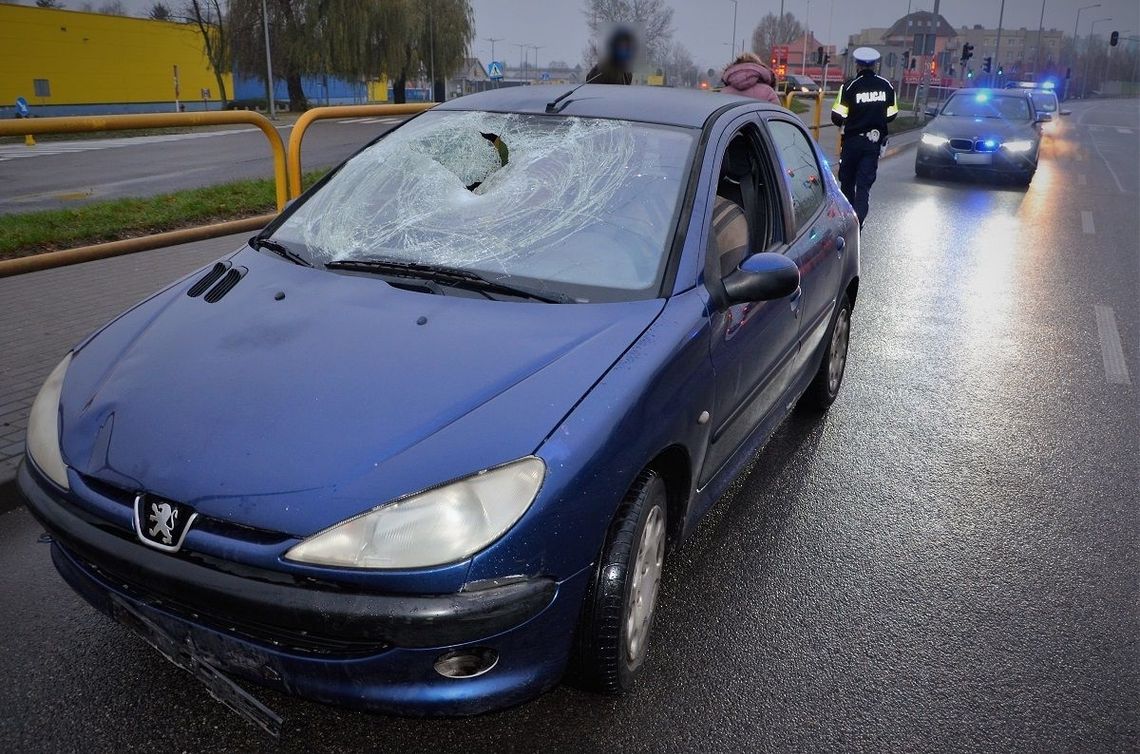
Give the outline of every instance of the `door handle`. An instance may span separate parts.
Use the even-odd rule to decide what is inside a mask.
[[[789,302],[790,308],[792,312],[798,314],[802,300],[802,288],[797,288],[796,292],[792,295]]]
[[[842,255],[842,254],[845,249],[845,237],[841,236],[837,236],[835,244],[836,249],[838,254]]]

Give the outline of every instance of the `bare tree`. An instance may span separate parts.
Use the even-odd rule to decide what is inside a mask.
[[[673,86],[694,87],[699,83],[700,73],[690,53],[683,43],[675,41],[668,48],[663,60],[661,67],[665,75],[667,83]]]
[[[781,18],[772,13],[766,14],[756,26],[752,35],[752,50],[766,61],[770,58],[772,48],[777,45],[785,45],[803,36],[806,30],[790,11]]]
[[[121,0],[111,0],[100,5],[97,10],[98,13],[108,15],[125,16],[129,14]]]
[[[36,0],[35,5],[40,8],[55,9],[64,9],[65,5],[59,0]]]
[[[205,54],[214,74],[223,108],[228,102],[228,94],[226,90],[224,74],[229,70],[232,62],[231,41],[227,16],[222,12],[221,5],[222,0],[187,0],[183,13],[186,21],[195,24],[202,36]],[[154,10],[162,4],[158,2],[152,10],[152,19]]]
[[[173,20],[172,13],[169,7],[161,2],[155,2],[151,7],[147,13],[147,18],[160,21],[169,21]]]
[[[593,63],[598,58],[597,41],[613,24],[629,25],[636,29],[645,56],[650,60],[661,60],[668,49],[674,32],[673,23],[673,9],[663,0],[585,0],[584,12],[587,19],[587,24],[593,38],[585,53],[587,62]]]

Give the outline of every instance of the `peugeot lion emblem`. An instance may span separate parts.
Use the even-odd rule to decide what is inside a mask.
[[[188,506],[145,493],[140,493],[135,500],[135,530],[140,541],[154,548],[174,553],[179,550],[185,536],[197,514]]]

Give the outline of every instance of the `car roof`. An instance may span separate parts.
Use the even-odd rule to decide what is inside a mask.
[[[1030,96],[1031,92],[1030,90],[1019,88],[999,89],[977,88],[963,88],[954,92],[952,96],[975,96],[982,93],[986,93],[990,97],[1015,97],[1026,98]]]
[[[633,86],[586,84],[559,103],[559,115],[620,119],[695,128],[703,126],[710,116],[725,107],[751,105],[776,108],[753,99],[735,95],[690,89],[682,89],[654,86]],[[572,90],[572,86],[533,85],[508,87],[460,97],[436,106],[436,110],[475,110],[499,112],[544,114],[548,103]]]

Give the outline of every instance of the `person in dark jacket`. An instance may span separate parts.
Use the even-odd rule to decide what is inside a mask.
[[[602,59],[591,68],[587,75],[586,83],[628,85],[632,83],[633,76],[632,71],[637,52],[636,36],[630,29],[618,27],[611,35],[606,44],[606,51]]]
[[[869,192],[877,176],[877,165],[887,139],[887,124],[897,116],[898,108],[894,89],[889,81],[875,73],[875,65],[881,54],[873,48],[859,47],[852,53],[857,65],[857,75],[843,84],[836,98],[831,115],[833,124],[843,127],[843,137],[838,175],[842,191],[855,210],[861,227],[869,211]]]
[[[752,53],[745,52],[726,68],[721,77],[725,85],[721,92],[736,94],[780,105],[780,100],[775,88],[776,80],[772,71],[764,65],[759,57]]]

